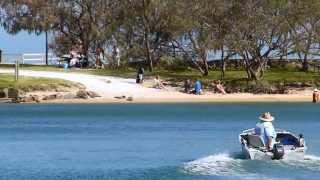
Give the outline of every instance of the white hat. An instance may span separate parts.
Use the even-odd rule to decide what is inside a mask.
[[[266,122],[270,122],[274,120],[274,117],[272,116],[271,115],[269,112],[266,112],[262,114],[259,118],[261,120]]]
[[[316,88],[315,87],[314,92],[318,92],[318,89]]]

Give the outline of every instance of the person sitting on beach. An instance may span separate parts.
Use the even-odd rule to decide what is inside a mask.
[[[191,83],[192,82],[188,79],[184,81],[184,92],[188,94],[191,93],[191,87],[192,89]]]
[[[213,85],[218,91],[224,95],[227,94],[220,80],[216,80],[218,81],[214,81]]]
[[[201,95],[202,91],[202,86],[200,81],[198,80],[197,79],[194,85],[194,92],[193,90],[194,94],[199,95]]]
[[[257,135],[259,135],[264,144],[269,151],[273,149],[273,146],[275,142],[276,136],[276,132],[272,122],[274,119],[274,118],[269,112],[265,112],[267,113],[263,113],[259,118],[260,120],[261,121],[256,124],[255,133]]]
[[[157,74],[154,80],[154,84],[155,83],[154,87],[158,89],[164,89],[165,87],[160,79],[160,76],[158,75]]]
[[[320,99],[319,100],[320,97],[320,93],[319,95],[318,89],[314,89],[313,96],[313,103],[318,103]]]

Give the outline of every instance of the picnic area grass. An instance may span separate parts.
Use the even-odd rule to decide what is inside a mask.
[[[261,81],[261,83],[282,83],[280,82],[287,83],[297,82],[306,83],[320,83],[320,73],[316,72],[308,72],[308,73],[300,71],[288,71],[277,69],[271,69],[266,71],[264,77]],[[165,79],[174,82],[179,82],[183,81],[187,79],[193,80],[198,79],[205,83],[208,83],[214,80],[217,80],[221,78],[221,71],[210,71],[208,76],[203,76],[196,70],[190,69],[192,70],[180,71],[156,70],[152,73],[147,71],[144,76],[148,77],[158,75],[163,79]],[[104,75],[121,77],[130,78],[136,78],[136,69],[105,70],[101,69],[99,70],[86,70],[87,73],[99,75]],[[243,70],[227,70],[223,80],[226,82],[248,82],[246,72]]]
[[[271,68],[265,72],[264,78],[260,82],[248,81],[247,78],[246,71],[242,70],[231,69],[227,70],[223,81],[228,84],[234,84],[240,86],[250,83],[270,84],[281,83],[310,83],[320,85],[320,73],[315,71],[305,72],[294,69]],[[213,71],[210,71],[208,76],[203,76],[195,69],[190,68],[186,70],[175,70],[155,69],[153,72],[149,72],[146,68],[145,75],[146,78],[152,78],[156,75],[160,75],[161,78],[172,83],[180,83],[187,79],[193,80],[198,79],[202,81],[205,86],[214,80],[217,80],[221,78],[221,72],[217,70]],[[108,76],[113,76],[127,78],[136,78],[137,69],[133,68],[107,69],[72,69],[67,71],[62,68],[58,68],[54,66],[25,65],[21,65],[21,70],[48,71],[72,72]],[[0,65],[0,68],[14,68],[14,65]]]

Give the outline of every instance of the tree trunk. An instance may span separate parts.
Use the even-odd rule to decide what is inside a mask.
[[[221,75],[220,79],[223,80],[225,76],[225,72],[226,68],[225,66],[224,51],[222,47],[221,49],[222,54],[221,57]]]
[[[264,67],[263,69],[264,65],[262,64],[249,64],[245,63],[245,67],[247,75],[248,80],[252,80],[259,81],[263,78],[264,72]]]
[[[207,59],[206,51],[205,51],[201,53],[201,57],[204,67],[203,77],[204,76],[208,76],[209,72],[209,68],[208,64]]]
[[[150,44],[146,33],[145,36],[145,53],[149,67],[150,72],[153,72],[153,62],[152,57],[150,51]]]
[[[246,70],[247,75],[247,79],[250,80],[252,80],[252,76],[249,70]]]
[[[48,58],[48,33],[49,32],[45,31],[45,43],[46,47],[45,56],[46,65],[49,65]]]
[[[309,71],[309,67],[307,54],[304,55],[303,63],[303,67],[302,68],[304,72],[308,72]]]
[[[203,76],[208,76],[209,74],[209,68],[206,58],[203,60],[204,66],[204,71]]]
[[[250,75],[248,77],[249,80],[253,80],[258,81],[262,80],[264,72],[263,68],[260,66],[258,66],[258,67],[254,69],[250,68],[249,67],[248,72]]]

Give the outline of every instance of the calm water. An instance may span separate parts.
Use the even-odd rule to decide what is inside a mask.
[[[167,105],[15,105],[1,104],[0,109],[0,179],[81,179],[113,179],[117,180],[128,179],[144,179],[148,180],[157,179],[247,179],[320,179],[320,130],[319,105],[309,104],[211,104]],[[241,130],[253,127],[256,123],[258,115],[264,111],[272,111],[276,116],[275,126],[304,134],[309,149],[305,161],[255,161],[245,160],[241,158],[238,134]]]

